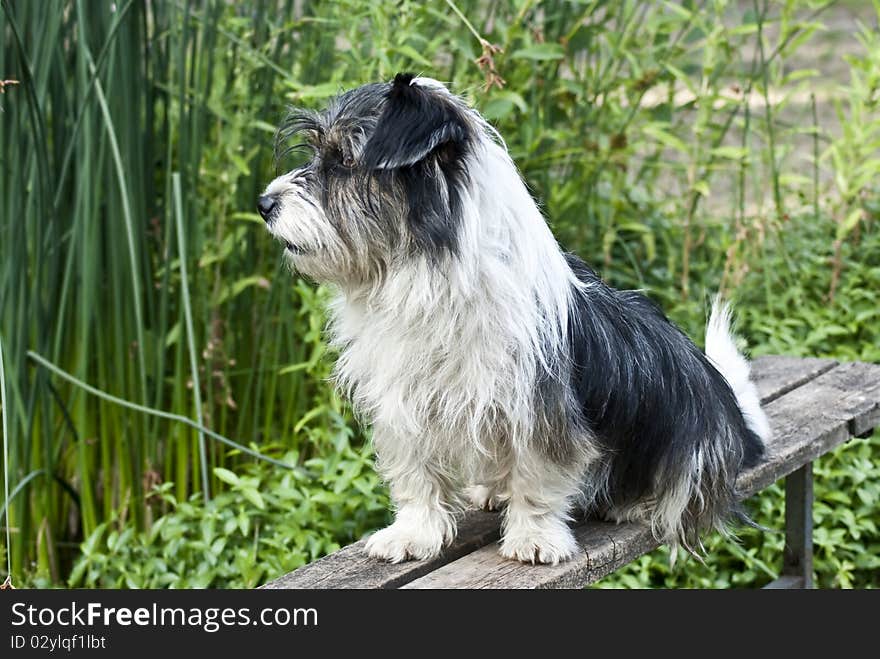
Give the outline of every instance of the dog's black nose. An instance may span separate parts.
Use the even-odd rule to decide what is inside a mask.
[[[267,223],[272,217],[272,212],[276,206],[276,196],[266,194],[259,197],[257,207],[260,214]]]

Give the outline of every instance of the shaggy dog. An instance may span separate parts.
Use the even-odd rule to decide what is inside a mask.
[[[760,460],[769,428],[746,362],[734,346],[726,306],[715,301],[707,330],[705,355],[645,295],[611,288],[577,257],[561,251],[496,131],[473,109],[435,80],[399,73],[392,83],[369,84],[340,95],[324,112],[293,112],[278,131],[282,141],[302,134],[314,153],[308,164],[274,179],[259,199],[258,209],[294,270],[335,287],[328,332],[339,353],[335,379],[360,416],[372,425],[378,469],[389,484],[396,511],[395,522],[371,536],[365,550],[372,556],[395,562],[435,557],[455,536],[457,514],[464,506],[503,510],[501,554],[520,561],[554,563],[570,558],[578,549],[568,523],[575,508],[616,520],[637,520],[650,524],[659,541],[698,548],[701,529],[724,529],[731,517],[741,516],[735,488],[737,473]]]

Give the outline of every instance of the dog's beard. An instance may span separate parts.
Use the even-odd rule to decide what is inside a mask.
[[[267,191],[278,191],[282,201],[278,211],[267,223],[270,233],[284,248],[284,259],[292,269],[317,281],[345,285],[374,285],[383,277],[394,262],[403,263],[418,252],[411,237],[406,236],[404,222],[407,206],[400,198],[398,181],[389,180],[378,183],[369,182],[362,185],[355,181],[349,181],[334,194],[312,194],[302,186],[296,184],[296,172],[278,178],[269,185]]]
[[[278,195],[279,201],[277,210],[266,222],[269,232],[283,248],[283,258],[291,269],[317,281],[340,281],[348,278],[355,269],[354,258],[349,242],[345,240],[336,225],[330,219],[319,201],[304,188],[296,171],[276,179],[268,186],[267,193]]]
[[[330,229],[322,212],[305,201],[288,194],[283,206],[277,216],[267,223],[269,231],[283,247],[283,258],[293,269],[316,279],[324,279],[324,271],[337,270],[341,265],[337,262],[342,261],[342,243]]]

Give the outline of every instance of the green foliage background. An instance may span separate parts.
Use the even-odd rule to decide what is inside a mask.
[[[324,289],[290,278],[253,208],[257,193],[286,163],[273,163],[273,133],[288,104],[319,106],[341,90],[410,69],[445,81],[475,104],[498,128],[563,245],[587,258],[614,286],[646,289],[692,336],[702,336],[708,297],[720,289],[737,302],[740,330],[754,354],[782,353],[880,361],[880,202],[877,182],[880,171],[880,45],[877,3],[584,0],[416,2],[173,1],[97,3],[80,0],[0,1],[0,77],[8,81],[0,98],[0,324],[11,491],[6,509],[14,583],[96,587],[252,587],[334,549],[387,522],[387,494],[374,473],[366,434],[326,383],[331,358],[322,339]],[[821,587],[880,586],[880,440],[876,435],[847,444],[816,464],[816,575]],[[601,582],[600,587],[757,587],[777,576],[783,536],[744,530],[739,544],[711,538],[706,565],[681,560],[672,571],[662,548]],[[35,361],[39,357],[103,392],[149,408],[197,419],[216,433],[288,465],[271,465],[174,421],[134,411],[86,391]],[[777,484],[749,502],[757,523],[782,528],[782,492]],[[839,77],[828,79],[817,69],[836,57]],[[836,52],[844,42],[850,55],[844,64]]]

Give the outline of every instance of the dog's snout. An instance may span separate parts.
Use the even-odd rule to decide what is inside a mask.
[[[266,222],[269,222],[272,216],[273,211],[277,204],[277,197],[273,195],[268,194],[264,195],[261,195],[258,199],[257,207],[260,214]]]

